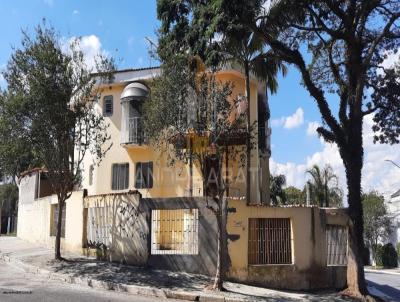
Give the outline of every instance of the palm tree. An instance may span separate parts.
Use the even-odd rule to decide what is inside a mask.
[[[283,188],[286,184],[286,177],[283,175],[279,175],[275,176],[271,175],[270,180],[270,197],[273,204],[274,205],[285,204],[286,202],[286,194],[284,189]]]
[[[338,186],[338,178],[330,165],[326,165],[322,170],[318,165],[315,165],[310,169],[305,172],[310,175],[311,179],[309,182],[311,194],[314,202],[317,201],[320,207],[328,207],[333,205],[336,206],[341,206],[342,202],[342,198],[343,194],[341,190]]]
[[[252,150],[251,137],[250,100],[251,100],[250,77],[250,73],[258,79],[266,83],[267,88],[273,95],[278,89],[277,75],[280,71],[284,77],[287,72],[286,66],[276,57],[272,51],[265,51],[265,44],[263,40],[252,32],[246,29],[240,31],[236,31],[234,35],[230,35],[228,39],[223,39],[221,44],[223,57],[225,62],[235,63],[240,65],[244,69],[245,77],[245,95],[247,102],[247,112],[246,110],[247,120],[246,125],[247,129],[246,152],[247,163],[246,164],[246,199],[248,204],[250,200],[250,183],[251,177],[250,166],[251,148]]]

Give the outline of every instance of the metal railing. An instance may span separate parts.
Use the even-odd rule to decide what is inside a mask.
[[[143,118],[141,117],[130,117],[128,121],[128,142],[126,143],[139,144],[143,144],[147,142],[144,132],[144,127]]]

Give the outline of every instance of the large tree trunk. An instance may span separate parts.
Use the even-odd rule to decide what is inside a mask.
[[[224,198],[223,195],[220,195],[219,203],[219,207],[217,215],[217,223],[218,227],[217,234],[217,262],[216,273],[213,286],[213,289],[219,291],[223,290],[223,282],[227,266],[226,264],[228,255],[227,246],[227,232],[226,228],[227,224],[227,198]]]
[[[61,244],[62,224],[62,215],[64,208],[65,200],[61,197],[59,197],[58,204],[58,217],[56,234],[55,247],[55,259],[60,260],[62,259],[61,254]]]
[[[347,284],[349,293],[358,296],[364,296],[368,294],[365,279],[363,263],[364,240],[363,239],[363,211],[361,199],[361,176],[363,159],[362,136],[361,132],[356,141],[352,139],[352,143],[349,147],[348,153],[344,160],[345,165],[348,191],[348,202],[349,206],[348,211],[350,217],[348,243],[348,255],[347,278]]]
[[[247,128],[246,151],[246,201],[248,205],[250,203],[251,189],[251,141],[250,132],[251,128],[250,107],[250,77],[249,66],[247,62],[244,64],[245,70],[245,86],[246,90],[247,108],[247,113],[246,111],[247,119]]]

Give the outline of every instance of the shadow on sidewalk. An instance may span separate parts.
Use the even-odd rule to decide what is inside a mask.
[[[56,272],[65,273],[77,277],[91,277],[101,281],[148,286],[159,288],[170,288],[172,289],[185,288],[189,290],[203,290],[212,280],[206,276],[161,270],[155,270],[150,268],[133,266],[122,265],[114,263],[98,261],[93,259],[78,258],[68,259],[62,261],[50,260],[46,263],[50,268]]]

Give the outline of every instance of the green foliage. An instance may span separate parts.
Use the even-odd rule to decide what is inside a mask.
[[[375,255],[375,261],[377,266],[381,266],[386,268],[390,268],[397,267],[398,265],[398,256],[394,247],[391,243],[388,243],[384,245],[380,244],[374,245],[373,246],[372,250]]]
[[[374,244],[376,245],[372,245],[372,249],[373,257],[375,261],[376,266],[382,267],[383,265],[383,245],[381,244]]]
[[[201,65],[197,59],[191,59],[185,55],[176,55],[172,61],[165,62],[162,66],[162,75],[154,79],[151,85],[151,95],[149,99],[144,105],[145,127],[147,136],[154,147],[168,155],[170,165],[174,165],[177,160],[186,163],[192,160],[194,164],[199,167],[204,181],[209,177],[206,167],[207,158],[216,155],[219,159],[219,166],[223,165],[222,160],[228,150],[228,158],[243,160],[244,146],[233,146],[230,141],[241,136],[245,136],[244,127],[244,117],[236,114],[236,103],[229,100],[231,96],[231,83],[218,82],[213,73],[204,73],[199,69]],[[225,185],[221,185],[220,189],[225,191]],[[191,148],[189,136],[193,139]],[[236,116],[232,121],[231,116]]]
[[[400,256],[400,242],[398,242],[396,248],[399,258]]]
[[[16,213],[18,202],[18,187],[14,184],[5,184],[0,186],[0,207],[2,210],[2,214],[7,213],[8,215],[12,215]]]
[[[394,247],[391,243],[388,243],[383,246],[382,257],[382,263],[384,267],[397,267],[398,265],[398,256]]]
[[[41,165],[47,170],[52,191],[56,193],[60,209],[64,207],[65,200],[71,196],[73,188],[80,185],[82,163],[86,154],[91,153],[97,162],[101,160],[109,148],[107,144],[109,137],[107,130],[108,125],[95,107],[100,90],[97,88],[99,83],[111,80],[110,73],[113,64],[112,60],[100,57],[96,62],[96,70],[87,66],[79,46],[79,38],[72,43],[65,52],[54,29],[47,27],[45,23],[36,27],[33,38],[24,31],[20,49],[14,49],[3,76],[7,82],[7,91],[3,94],[0,106],[0,163],[10,173],[18,174],[26,168]],[[57,259],[61,258],[60,251],[61,221],[62,211],[59,211],[59,219],[55,246]],[[92,76],[94,71],[99,72],[97,76]]]
[[[306,191],[305,189],[301,190],[293,186],[290,186],[284,189],[284,190],[286,198],[286,203],[289,204],[298,205],[302,205],[306,204]]]
[[[364,247],[363,254],[363,262],[364,266],[370,265],[370,249],[368,247]]]
[[[331,166],[327,165],[322,169],[317,165],[315,165],[307,172],[311,177],[311,181],[308,182],[310,190],[311,202],[322,207],[342,207],[342,202],[343,194],[341,190],[338,186],[338,179],[337,175],[335,175]]]
[[[391,224],[391,220],[389,215],[384,201],[384,197],[377,192],[372,191],[371,193],[363,194],[362,199],[363,210],[364,216],[364,237],[366,242],[368,246],[372,247],[377,246],[379,241],[384,241],[387,237],[390,231]],[[373,254],[373,258],[376,260],[378,256],[372,248]]]
[[[398,62],[392,67],[388,68],[382,72],[377,74],[374,85],[375,89],[371,97],[372,101],[367,105],[369,109],[378,108],[373,118],[375,124],[372,129],[375,131],[374,142],[397,144],[400,142],[400,102],[398,101],[400,98],[400,84],[398,80],[400,76],[400,62]]]
[[[45,166],[48,171],[53,191],[64,198],[68,198],[68,193],[75,185],[79,185],[81,163],[86,153],[90,152],[100,160],[108,148],[103,146],[108,141],[107,126],[102,116],[95,110],[96,95],[96,80],[91,74],[94,70],[86,65],[83,54],[79,48],[79,40],[74,41],[67,52],[63,51],[59,38],[53,28],[48,28],[44,24],[36,28],[34,38],[24,32],[20,50],[16,48],[9,61],[4,76],[8,85],[8,90],[4,94],[0,105],[2,114],[0,118],[0,135],[2,143],[0,147],[0,158],[5,167],[12,167],[14,171],[7,170],[17,174],[29,167],[40,165]],[[101,59],[97,71],[106,71],[100,68],[106,66],[107,60]],[[16,166],[12,163],[21,163]]]
[[[287,197],[285,193],[284,187],[286,183],[286,177],[283,175],[277,175],[275,176],[271,175],[270,178],[270,196],[272,204],[275,205],[286,204]]]

